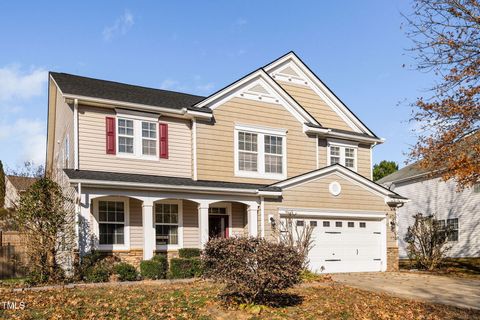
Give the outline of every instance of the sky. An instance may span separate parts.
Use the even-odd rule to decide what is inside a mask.
[[[400,13],[409,14],[411,1],[402,0],[354,1],[262,1],[228,1],[47,1],[0,1],[0,159],[11,169],[26,161],[43,164],[45,159],[48,71],[66,72],[91,77],[202,95],[208,95],[292,50],[297,54],[374,133],[386,139],[385,143],[374,148],[373,163],[383,160],[394,160],[404,167],[407,152],[415,142],[415,124],[407,122],[412,111],[408,104],[424,94],[434,80],[432,75],[421,73],[413,69],[411,53],[406,50],[412,45],[401,26],[404,21]]]

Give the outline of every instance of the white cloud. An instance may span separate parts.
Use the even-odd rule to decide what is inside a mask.
[[[104,40],[109,41],[115,37],[121,35],[125,35],[131,28],[134,24],[134,16],[129,11],[125,10],[125,12],[119,17],[116,20],[113,24],[104,28],[102,33]]]
[[[179,81],[172,79],[164,79],[160,84],[159,88],[165,90],[176,90],[180,83],[179,82]]]
[[[215,86],[214,83],[208,83],[204,84],[200,84],[196,86],[196,91],[202,93],[210,93]]]
[[[33,69],[27,72],[23,72],[18,65],[13,65],[0,68],[0,101],[5,101],[15,99],[27,99],[44,94],[44,86],[47,82],[47,71],[40,69]]]
[[[241,17],[239,18],[237,18],[236,22],[235,20],[235,24],[236,26],[240,26],[240,27],[245,25],[249,22],[247,20]]]
[[[16,153],[18,163],[22,163],[26,161],[31,161],[37,164],[43,164],[45,160],[46,146],[45,121],[37,119],[19,118],[13,123],[0,123],[0,145],[2,145],[2,149],[9,150],[9,149]]]

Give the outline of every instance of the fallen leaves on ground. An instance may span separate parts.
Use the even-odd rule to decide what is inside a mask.
[[[476,311],[441,305],[431,304],[405,299],[393,297],[386,294],[370,292],[345,286],[335,283],[313,283],[309,286],[305,285],[290,289],[287,293],[300,297],[300,302],[287,307],[247,306],[227,307],[215,298],[219,292],[218,286],[207,282],[200,281],[192,283],[174,284],[142,283],[126,286],[113,285],[101,287],[47,290],[49,291],[0,292],[0,301],[26,302],[26,310],[8,310],[0,311],[0,318],[27,319],[154,319],[309,319],[458,319],[480,319],[480,311]]]

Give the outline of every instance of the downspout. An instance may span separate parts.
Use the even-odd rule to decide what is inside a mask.
[[[264,202],[264,196],[260,197],[261,203],[260,201],[260,206],[261,224],[261,237],[264,238],[265,236],[265,221]]]
[[[374,181],[373,180],[373,149],[377,144],[377,142],[374,142],[371,147],[370,150],[371,148],[370,155],[370,171],[371,175],[370,180]]]
[[[78,139],[78,99],[74,99],[74,148],[74,169],[77,170],[79,169],[79,159],[78,144],[79,146]]]
[[[316,169],[319,169],[319,136],[317,133],[316,138]]]
[[[196,133],[197,123],[195,118],[192,118],[192,150],[193,170],[193,180],[197,181],[197,135]]]

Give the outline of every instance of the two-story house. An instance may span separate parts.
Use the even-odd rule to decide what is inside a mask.
[[[49,94],[47,170],[58,173],[55,179],[69,186],[78,198],[78,248],[81,254],[95,248],[134,261],[151,258],[155,253],[165,252],[174,257],[178,248],[191,247],[200,248],[212,237],[259,236],[276,241],[280,218],[294,212],[298,227],[308,224],[314,227],[314,247],[309,254],[311,270],[327,272],[382,271],[396,268],[398,251],[389,221],[396,206],[406,199],[371,181],[372,165],[371,157],[373,146],[384,142],[363,124],[340,100],[294,53],[290,52],[207,97],[162,90],[53,72],[49,76]]]

